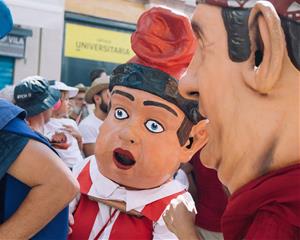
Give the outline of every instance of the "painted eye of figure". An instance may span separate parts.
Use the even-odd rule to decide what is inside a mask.
[[[123,120],[123,119],[127,119],[129,116],[128,114],[124,109],[120,108],[116,108],[115,111],[114,115],[116,119]]]
[[[151,132],[156,133],[160,133],[164,131],[164,129],[162,125],[158,122],[154,120],[149,120],[145,122],[145,127]]]

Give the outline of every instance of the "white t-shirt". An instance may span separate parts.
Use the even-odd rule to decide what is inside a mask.
[[[49,122],[44,126],[44,134],[47,138],[51,140],[53,135],[57,132],[62,132],[66,135],[67,139],[67,142],[70,146],[66,149],[59,149],[55,148],[56,152],[57,151],[61,158],[69,168],[73,168],[74,165],[83,159],[81,152],[79,148],[77,140],[71,135],[67,132],[63,130],[64,126],[62,125],[70,125],[74,127],[74,128],[78,130],[78,127],[75,121],[71,119],[63,118],[58,119],[54,118],[51,118]]]
[[[89,115],[84,119],[80,122],[79,126],[79,130],[83,138],[83,144],[94,143],[95,143],[98,135],[100,126],[102,125],[103,121],[96,117],[93,111],[91,111]]]

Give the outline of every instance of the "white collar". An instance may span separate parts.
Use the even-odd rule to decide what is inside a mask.
[[[88,195],[104,199],[124,201],[126,202],[126,212],[134,209],[138,211],[142,210],[144,206],[155,201],[184,190],[186,187],[177,181],[173,180],[160,186],[156,188],[144,190],[128,190],[118,184],[114,182],[102,175],[98,169],[96,161],[95,156],[92,156],[90,162],[90,174],[92,182],[92,185],[88,194]]]

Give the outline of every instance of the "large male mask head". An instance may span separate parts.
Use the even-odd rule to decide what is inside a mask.
[[[193,28],[197,38],[198,46],[194,57],[185,76],[180,82],[179,87],[183,95],[200,101],[200,112],[209,119],[208,129],[209,137],[208,143],[201,152],[201,159],[205,165],[217,169],[220,179],[232,192],[249,181],[272,170],[299,162],[299,77],[300,61],[299,46],[300,40],[299,1],[280,0],[264,1],[203,0],[198,2],[192,21]]]
[[[200,119],[197,102],[183,98],[178,92],[178,78],[186,68],[193,55],[195,47],[195,41],[189,21],[186,17],[174,13],[169,10],[161,8],[153,8],[142,15],[138,22],[136,32],[131,36],[132,47],[136,55],[129,63],[121,65],[114,70],[110,78],[111,101],[110,111],[100,130],[96,145],[96,155],[99,169],[103,175],[120,184],[130,188],[145,189],[157,187],[171,179],[181,162],[187,162],[192,156],[205,142],[207,137],[204,129],[205,121],[198,123]]]

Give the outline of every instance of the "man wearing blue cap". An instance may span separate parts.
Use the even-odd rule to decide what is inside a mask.
[[[26,110],[27,114],[27,120],[31,128],[36,131],[43,135],[44,129],[44,125],[49,121],[52,114],[53,109],[60,100],[60,94],[59,90],[52,88],[49,84],[47,80],[40,76],[31,76],[22,80],[20,84],[16,85],[14,92],[14,100],[16,105]]]
[[[49,143],[43,138],[30,129],[23,119],[26,117],[26,112],[22,109],[0,98],[0,239],[65,239],[67,234],[67,209],[62,210],[74,196],[77,191],[77,184],[66,167],[55,153],[55,152],[49,149]],[[9,10],[1,0],[0,3],[0,38],[4,37],[12,28],[12,19]],[[55,101],[47,101],[49,107],[59,99]]]

